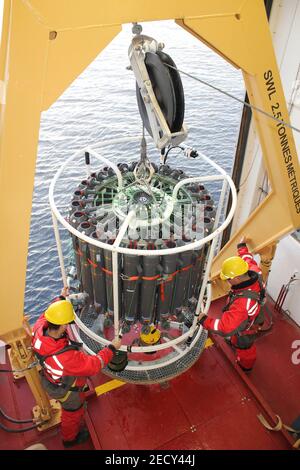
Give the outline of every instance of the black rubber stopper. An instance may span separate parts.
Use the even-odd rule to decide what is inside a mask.
[[[85,162],[88,166],[90,163],[90,156],[89,152],[85,152]]]

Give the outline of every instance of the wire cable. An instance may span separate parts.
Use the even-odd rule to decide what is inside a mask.
[[[262,311],[263,309],[265,319],[263,325],[259,328],[258,333],[258,334],[262,334],[266,332],[268,332],[272,329],[274,324],[273,315],[267,304],[266,304],[262,306]],[[264,327],[263,327],[265,324],[266,322],[266,326]]]
[[[26,371],[29,370],[37,365],[38,365],[38,361],[34,361],[33,363],[29,364],[26,368],[20,369],[0,369],[0,372],[6,372],[21,373]]]
[[[33,419],[19,420],[11,417],[5,414],[3,410],[0,407],[0,415],[5,419],[13,423],[20,424],[30,423],[34,423],[34,421]]]
[[[42,424],[36,424],[26,428],[23,428],[13,429],[6,426],[1,423],[0,424],[0,428],[5,431],[11,433],[21,433],[29,431],[35,429],[41,425]]]
[[[178,149],[177,148],[181,150],[182,152],[184,149],[184,147],[177,145],[175,146],[170,146],[164,156],[163,160],[163,164],[166,164],[167,158],[170,151],[174,149]]]
[[[287,127],[292,129],[295,131],[300,133],[300,129],[284,121],[277,118],[258,107],[247,102],[235,96],[228,92],[221,89],[220,88],[213,85],[198,77],[196,77],[173,66],[164,62],[164,65],[177,71],[213,89],[237,101],[251,109],[255,110],[275,121],[282,124]]]

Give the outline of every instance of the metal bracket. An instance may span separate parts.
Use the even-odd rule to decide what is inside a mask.
[[[50,402],[51,408],[51,420],[46,414],[46,417],[43,413],[43,412],[42,408],[38,405],[35,406],[32,411],[34,417],[36,421],[42,421],[42,425],[38,426],[38,431],[44,431],[59,424],[61,421],[61,407],[60,403],[56,400],[51,398]]]
[[[187,135],[187,128],[183,125],[179,132],[171,133],[170,129],[159,105],[155,95],[147,69],[145,65],[145,56],[147,52],[155,53],[163,48],[162,44],[157,42],[155,39],[145,35],[137,35],[132,40],[128,53],[132,69],[139,87],[144,102],[152,132],[153,139],[157,148],[161,149],[169,145],[178,145],[186,139]]]

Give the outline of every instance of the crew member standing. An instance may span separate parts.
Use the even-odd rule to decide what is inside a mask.
[[[226,337],[230,337],[230,341],[235,350],[237,362],[244,371],[251,371],[256,360],[256,346],[254,344],[258,327],[263,322],[262,317],[261,306],[263,305],[265,296],[265,289],[262,280],[261,271],[248,249],[244,237],[237,247],[239,256],[235,256],[227,259],[223,262],[220,278],[225,281],[228,281],[231,286],[227,303],[223,309],[223,316],[219,319],[213,319],[206,316],[202,317],[200,321],[204,328],[216,334]]]
[[[68,292],[64,288],[61,296],[51,303],[47,310],[39,318],[33,328],[32,347],[43,368],[41,376],[43,387],[50,396],[58,400],[62,405],[61,424],[61,430],[64,447],[70,447],[84,442],[90,437],[87,428],[80,429],[82,419],[84,412],[84,404],[85,400],[84,391],[88,389],[85,378],[96,374],[111,361],[116,351],[121,345],[121,339],[115,340],[95,355],[91,356],[80,350],[80,346],[69,338],[67,330],[69,324],[73,322],[75,317],[72,305],[65,297]]]

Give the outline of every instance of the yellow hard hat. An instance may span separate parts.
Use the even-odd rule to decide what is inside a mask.
[[[75,316],[72,304],[66,300],[61,300],[53,303],[49,306],[45,312],[45,318],[51,323],[57,325],[64,325],[70,323],[75,320]]]
[[[237,256],[236,256],[228,258],[224,261],[222,265],[222,269],[220,274],[220,278],[225,281],[225,280],[232,279],[236,277],[244,274],[248,272],[249,268],[249,266],[246,261],[244,261],[241,257]]]
[[[150,327],[143,329],[145,330],[141,332],[140,337],[142,344],[149,345],[153,345],[159,342],[161,334],[159,330],[153,325],[150,326]]]

